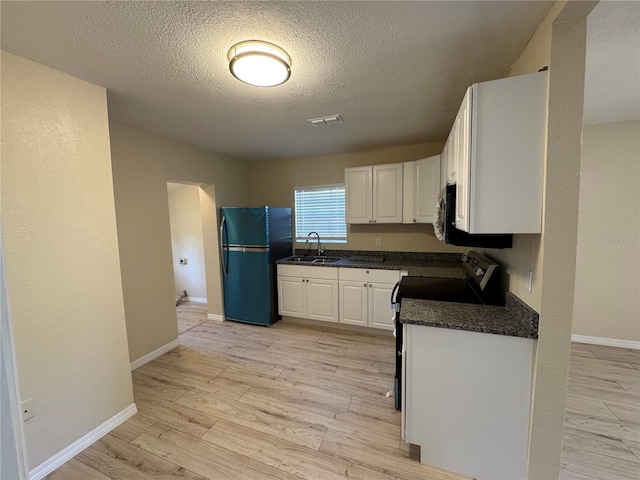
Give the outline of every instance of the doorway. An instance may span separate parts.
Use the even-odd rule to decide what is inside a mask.
[[[7,298],[2,245],[0,241],[0,306],[1,310],[0,329],[0,404],[3,408],[0,408],[0,478],[27,479],[27,467],[25,453],[25,444],[22,418],[15,355]]]
[[[209,320],[222,321],[222,296],[218,250],[217,219],[217,210],[215,200],[215,190],[213,185],[199,185],[180,182],[167,181],[167,186],[172,252],[172,264],[174,275],[174,288],[176,295],[178,334],[182,334]]]

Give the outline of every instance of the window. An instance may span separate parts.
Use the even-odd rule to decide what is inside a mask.
[[[314,231],[320,235],[322,243],[346,243],[345,200],[345,187],[342,183],[335,185],[330,185],[306,187],[296,187],[295,192],[295,225],[296,241],[304,242],[309,232]]]

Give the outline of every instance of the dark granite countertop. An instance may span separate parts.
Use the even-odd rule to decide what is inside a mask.
[[[335,267],[368,269],[401,270],[407,271],[408,275],[415,276],[446,278],[466,278],[460,260],[460,254],[439,253],[397,252],[338,251],[326,251],[326,257],[340,257],[339,261],[323,264],[316,264],[292,260],[293,256],[278,260],[277,264],[312,266],[317,267]],[[304,255],[306,251],[296,251],[297,255]],[[381,262],[375,260],[380,257],[385,259]]]
[[[438,301],[403,298],[401,302],[401,311],[400,318],[402,323],[454,329],[510,336],[536,339],[538,335],[538,314],[521,300],[510,292],[507,292],[505,306],[479,305]]]

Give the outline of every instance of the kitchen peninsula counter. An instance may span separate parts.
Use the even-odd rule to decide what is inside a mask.
[[[505,306],[482,305],[404,298],[401,302],[401,323],[419,325],[518,337],[536,339],[538,335],[538,314],[514,294],[507,292]]]

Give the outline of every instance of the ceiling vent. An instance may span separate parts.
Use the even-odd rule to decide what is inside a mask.
[[[317,127],[338,124],[343,123],[343,119],[338,114],[334,115],[310,119],[307,120],[312,126]]]

